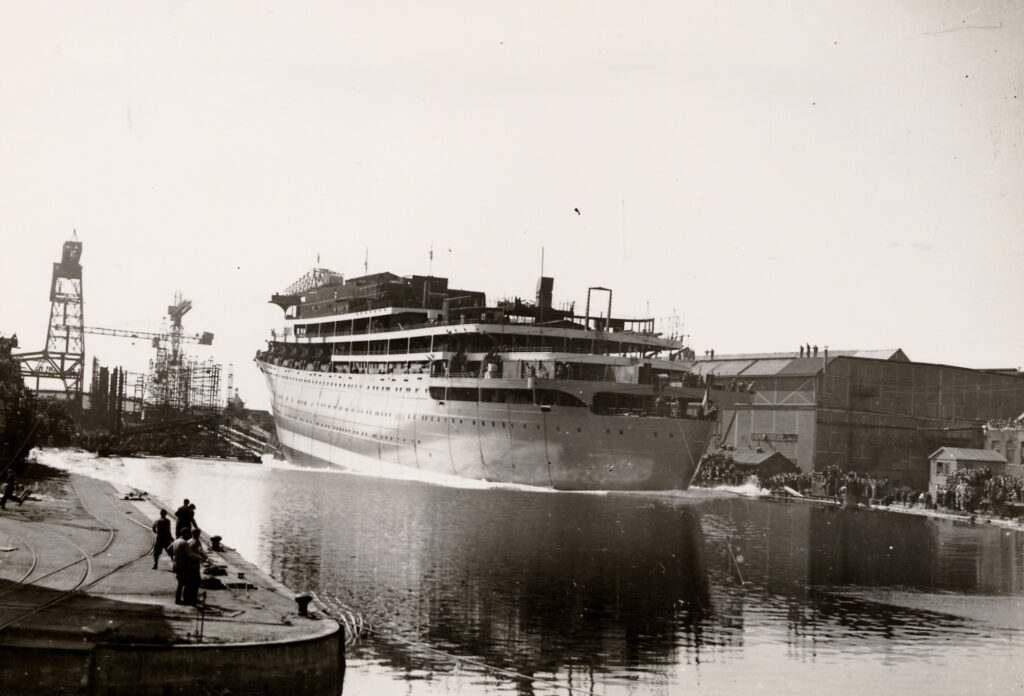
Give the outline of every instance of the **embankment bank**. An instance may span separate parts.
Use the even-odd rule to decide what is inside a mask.
[[[1024,518],[1016,517],[1004,517],[984,512],[966,512],[923,506],[919,504],[907,505],[896,503],[885,504],[877,503],[867,505],[863,503],[850,505],[843,501],[828,497],[812,496],[796,496],[784,493],[763,492],[755,497],[765,500],[802,504],[814,504],[838,507],[866,512],[871,511],[877,512],[917,516],[969,525],[988,525],[1024,533]]]
[[[293,592],[229,549],[211,552],[208,538],[203,538],[212,562],[224,571],[207,582],[204,609],[174,603],[176,580],[165,554],[153,570],[153,535],[150,526],[164,504],[154,499],[124,500],[126,491],[92,478],[60,474],[37,480],[33,498],[21,505],[9,501],[0,514],[0,681],[10,693],[121,694],[272,693],[323,695],[340,693],[344,671],[344,637],[338,623],[312,605],[307,617],[300,615]]]

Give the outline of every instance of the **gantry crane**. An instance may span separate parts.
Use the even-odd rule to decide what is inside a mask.
[[[35,392],[58,390],[43,389],[43,380],[51,384],[58,380],[67,399],[81,407],[84,357],[82,271],[81,262],[82,244],[74,233],[72,239],[63,244],[61,261],[53,264],[50,291],[51,310],[47,333],[46,347],[41,351],[22,353],[11,355],[20,365],[20,372],[23,377],[35,380]]]

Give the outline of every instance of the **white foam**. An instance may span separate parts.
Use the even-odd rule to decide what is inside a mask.
[[[746,497],[760,497],[766,495],[769,491],[758,486],[755,479],[749,479],[742,484],[737,486],[723,485],[708,487],[691,488],[691,490],[724,493]]]
[[[118,484],[128,484],[127,477],[124,470],[124,461],[118,457],[99,457],[94,453],[78,449],[58,448],[47,448],[33,451],[35,455],[34,459],[39,463],[50,467],[71,473],[92,476]]]
[[[412,481],[451,488],[483,490],[512,490],[539,493],[569,493],[606,495],[610,491],[564,491],[551,488],[504,482],[494,482],[481,479],[473,479],[442,473],[425,471],[412,467],[384,462],[354,453],[349,452],[331,467],[319,468],[302,466],[269,456],[264,456],[264,462],[270,467],[292,471],[323,472],[389,480]]]
[[[262,456],[262,464],[252,464],[231,460],[160,457],[99,457],[93,453],[75,449],[54,449],[37,450],[37,462],[68,472],[94,476],[118,484],[132,486],[131,473],[134,463],[161,461],[171,464],[184,463],[208,464],[213,463],[247,466],[261,466],[270,469],[318,475],[346,475],[400,481],[411,481],[451,488],[478,490],[506,490],[536,493],[588,495],[606,496],[612,494],[664,498],[697,500],[708,497],[707,492],[713,490],[719,495],[727,489],[652,490],[648,491],[592,490],[569,491],[530,485],[465,478],[453,475],[426,471],[401,465],[388,463],[350,452],[333,466],[320,468],[297,465],[269,454]]]

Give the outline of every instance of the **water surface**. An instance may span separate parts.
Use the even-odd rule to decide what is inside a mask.
[[[97,459],[85,454],[47,452],[46,463],[142,488],[176,508],[185,496],[196,502],[198,523],[296,590],[307,590],[362,617],[373,630],[349,648],[345,693],[488,694],[497,692],[627,694],[723,693],[862,694],[874,689],[881,693],[1004,694],[1024,692],[1024,660],[1019,656],[1024,625],[1024,535],[1001,529],[881,512],[849,512],[813,505],[770,502],[705,491],[658,495],[558,493],[468,482],[400,480],[276,465],[178,459]]]

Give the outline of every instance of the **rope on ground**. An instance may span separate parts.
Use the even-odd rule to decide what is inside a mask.
[[[351,624],[359,627],[359,635],[367,633],[372,634],[382,639],[396,641],[459,663],[471,664],[485,671],[515,679],[540,683],[555,689],[565,690],[571,694],[578,693],[594,693],[551,680],[492,665],[474,658],[458,655],[429,646],[423,643],[402,637],[390,632],[374,627],[363,619],[361,615],[345,605],[336,598],[329,597],[326,602],[314,595],[318,602],[334,616],[347,615],[348,619],[341,619],[346,625]]]

